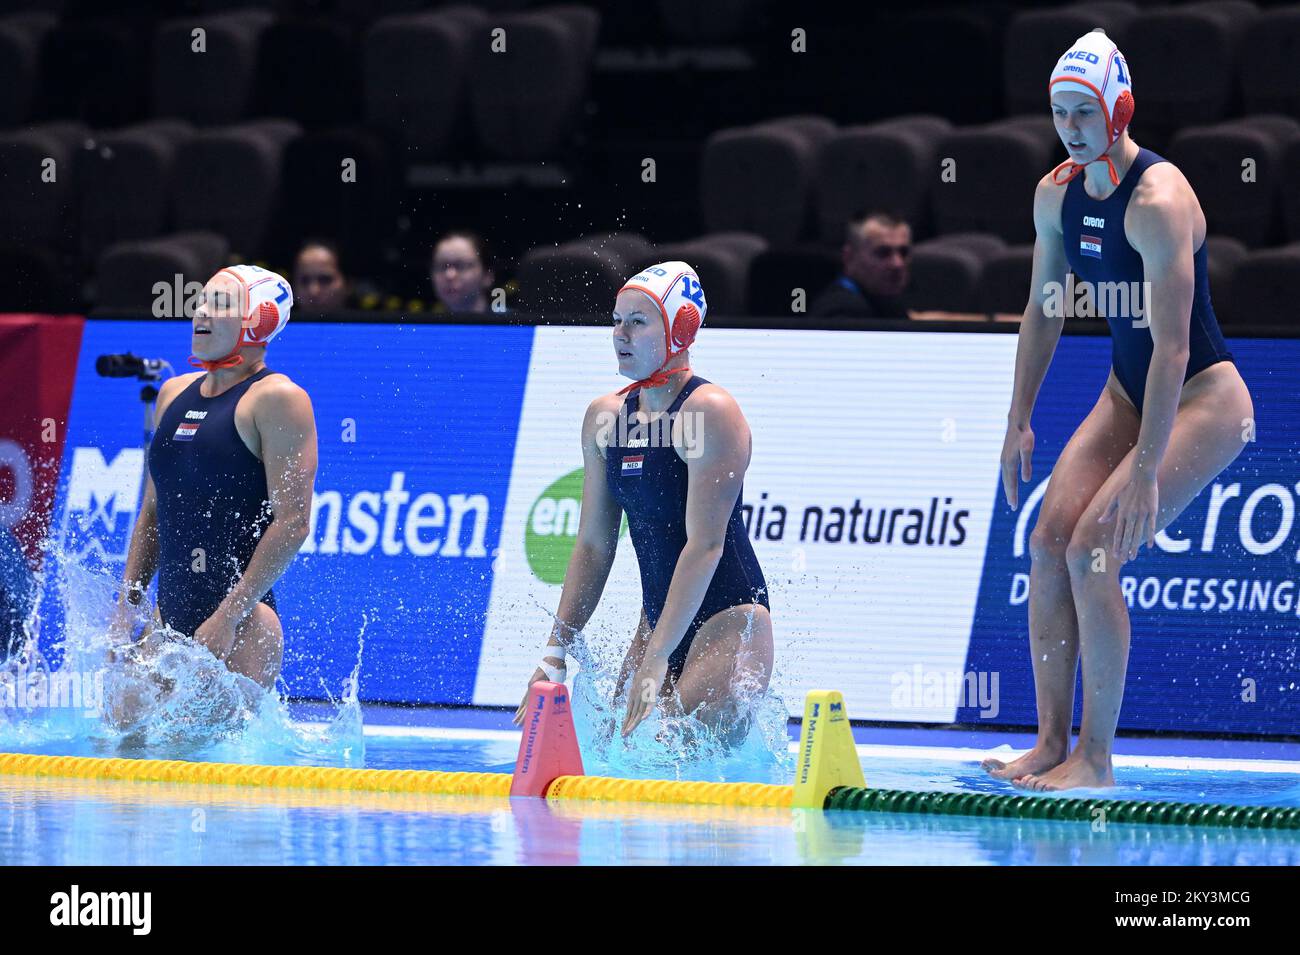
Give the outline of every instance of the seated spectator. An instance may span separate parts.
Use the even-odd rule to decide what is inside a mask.
[[[824,290],[812,303],[808,313],[815,316],[845,316],[879,318],[908,317],[901,296],[908,283],[911,248],[911,230],[908,224],[883,213],[876,212],[852,220],[847,224],[845,242],[842,248],[843,274]]]
[[[495,280],[491,255],[483,239],[475,233],[466,231],[445,233],[434,246],[431,265],[431,277],[438,303],[434,312],[471,313],[486,313],[490,310],[489,293]]]
[[[341,267],[341,257],[336,245],[324,240],[312,239],[305,242],[296,256],[292,281],[295,308],[319,312],[338,311],[354,307],[352,300],[352,284],[345,275]]]

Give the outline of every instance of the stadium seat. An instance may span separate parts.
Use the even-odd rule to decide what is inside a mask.
[[[756,316],[786,316],[792,313],[795,290],[802,289],[805,312],[822,290],[838,276],[842,267],[840,253],[822,246],[802,245],[771,249],[757,253],[750,261],[747,289],[747,305],[749,314]]]
[[[704,4],[696,0],[658,0],[657,7],[665,32],[671,40],[681,43],[719,43],[739,40],[753,30],[753,25],[761,12],[762,0],[712,0]]]
[[[471,113],[478,140],[487,156],[499,159],[533,161],[556,154],[576,128],[591,66],[588,32],[572,16],[526,13],[496,16],[490,26],[504,30],[505,52],[494,52],[487,37],[477,37],[471,46],[469,90]]]
[[[147,316],[155,314],[154,305],[159,296],[154,287],[160,282],[174,289],[177,275],[181,276],[182,287],[194,282],[202,284],[227,263],[229,248],[224,238],[214,233],[180,233],[159,239],[119,243],[111,246],[100,256],[96,270],[94,302],[97,308],[134,310]],[[175,302],[167,302],[168,310],[175,311]]]
[[[794,243],[803,236],[809,215],[820,137],[808,134],[796,125],[766,123],[758,126],[723,130],[713,134],[705,143],[701,165],[701,203],[707,231],[742,231],[757,234],[773,245]]]
[[[1167,157],[1182,171],[1195,191],[1203,211],[1216,233],[1237,238],[1250,247],[1273,244],[1281,235],[1280,197],[1282,180],[1289,174],[1283,163],[1283,153],[1288,142],[1300,136],[1300,123],[1287,117],[1254,118],[1186,128],[1177,133],[1169,146]]]
[[[911,117],[839,130],[821,151],[813,181],[820,240],[837,246],[843,241],[845,224],[856,214],[880,210],[910,223],[914,236],[928,235],[930,195],[938,176],[938,141],[952,129],[948,122],[938,117]]]
[[[80,151],[77,163],[77,191],[80,208],[80,228],[81,250],[87,261],[94,261],[107,246],[115,242],[150,238],[168,232],[170,209],[169,204],[177,157],[181,147],[194,136],[193,126],[183,120],[157,120],[117,130],[94,134],[91,147]]]
[[[76,249],[75,192],[75,159],[89,135],[88,127],[76,122],[50,122],[19,131],[8,131],[0,136],[0,241],[43,244],[60,252]]]
[[[308,129],[347,125],[359,120],[361,96],[359,40],[344,21],[321,17],[289,18],[278,19],[259,34],[254,91],[254,116],[290,119]]]
[[[235,123],[248,117],[254,93],[253,89],[260,38],[272,20],[270,14],[263,11],[242,11],[237,14],[216,15],[209,18],[185,18],[168,21],[159,26],[153,45],[152,112],[154,116],[182,118],[201,127]],[[204,28],[206,49],[201,53],[194,52],[192,31],[197,27]]]
[[[939,153],[942,162],[952,161],[953,181],[937,180],[931,194],[935,225],[939,233],[977,231],[994,233],[1011,244],[1032,241],[1034,234],[1032,208],[1035,183],[1054,166],[1053,158],[1059,142],[1051,120],[1047,116],[1010,119],[983,126],[955,129],[940,142]]]
[[[986,263],[1006,250],[1004,241],[996,235],[959,234],[940,237],[918,243],[914,249],[910,266],[910,280],[904,298],[909,310],[966,313],[979,311],[978,300],[979,283]]]
[[[1033,244],[1023,244],[1009,247],[994,255],[984,262],[978,281],[975,299],[979,311],[990,315],[1007,314],[1022,315],[1031,294]]]
[[[1248,25],[1242,44],[1240,78],[1245,109],[1253,113],[1278,113],[1300,119],[1300,4],[1264,11]]]
[[[1300,243],[1293,243],[1279,248],[1254,251],[1240,261],[1233,273],[1230,285],[1230,308],[1224,324],[1255,326],[1266,325],[1295,328],[1300,321],[1296,305],[1296,289],[1300,287]]]
[[[438,12],[391,17],[377,21],[366,33],[362,50],[365,120],[419,157],[439,157],[449,152],[453,135],[466,119],[465,110],[471,39],[476,34],[470,18]]]
[[[1245,245],[1238,240],[1230,237],[1217,235],[1207,235],[1206,239],[1208,271],[1212,305],[1218,318],[1226,323],[1232,320],[1231,288],[1236,269],[1249,253]]]
[[[612,307],[618,290],[633,270],[619,254],[608,248],[604,249],[578,240],[553,247],[532,249],[522,259],[517,277],[519,292],[516,301],[517,309],[526,312],[569,314],[608,314]]]
[[[0,17],[0,128],[16,126],[28,121],[32,115],[39,71],[40,55],[45,35],[54,28],[57,19],[52,13],[37,11]]]
[[[242,258],[256,258],[263,254],[280,190],[283,152],[290,140],[301,133],[297,126],[291,122],[264,120],[199,132],[180,148],[172,202],[174,225],[181,231],[211,231],[225,236],[234,252]]]
[[[1281,188],[1281,199],[1286,235],[1290,241],[1300,241],[1300,177],[1292,173],[1283,177]],[[1300,168],[1300,140],[1292,140],[1283,151],[1282,169],[1293,171]]]
[[[80,309],[81,304],[73,270],[69,268],[66,259],[48,246],[31,243],[0,243],[0,312],[72,312]]]
[[[1195,123],[1211,123],[1227,117],[1234,101],[1238,55],[1245,29],[1259,13],[1252,3],[1226,0],[1144,11],[1129,24],[1124,55],[1134,69],[1135,100],[1134,135],[1159,152],[1178,128]]]
[[[306,133],[289,141],[284,150],[275,215],[270,237],[269,257],[274,261],[289,263],[305,236],[333,238],[350,270],[369,274],[381,269],[386,252],[395,241],[393,225],[398,215],[400,172],[381,136],[363,127],[348,127]],[[345,158],[356,161],[356,180],[344,182],[341,173]]]
[[[144,120],[147,116],[149,44],[149,29],[125,17],[97,18],[62,23],[44,34],[38,68],[39,78],[34,115],[49,120],[77,120],[96,128],[110,128]]]

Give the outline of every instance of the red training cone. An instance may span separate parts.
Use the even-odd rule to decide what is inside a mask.
[[[540,681],[531,686],[529,693],[530,703],[525,720],[510,792],[511,796],[544,796],[551,782],[559,776],[585,774],[570,710],[568,688],[562,684]]]

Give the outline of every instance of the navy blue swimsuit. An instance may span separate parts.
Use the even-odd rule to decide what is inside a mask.
[[[627,516],[631,536],[639,564],[645,614],[651,628],[656,626],[665,604],[671,579],[686,541],[686,508],[688,484],[688,467],[669,442],[640,439],[629,433],[627,443],[650,446],[620,447],[620,435],[615,432],[606,450],[606,479],[611,492]],[[680,677],[693,639],[701,626],[716,613],[738,605],[757,603],[770,609],[765,579],[746,532],[742,515],[743,485],[728,521],[723,552],[700,607],[681,642],[669,657],[669,671],[675,679]],[[710,382],[693,375],[664,413],[671,421],[694,389]],[[640,387],[627,394],[622,411],[630,427],[636,420]]]
[[[204,397],[199,390],[206,376],[197,377],[166,409],[148,450],[148,465],[157,495],[159,552],[158,607],[164,624],[191,637],[240,579],[264,531],[273,520],[264,465],[246,446],[235,429],[235,406],[251,385],[274,372],[264,369],[216,397]],[[270,591],[260,599],[275,609],[274,594]],[[198,564],[195,548],[202,548],[202,564]]]
[[[1086,195],[1083,175],[1069,181],[1063,200],[1061,219],[1065,254],[1077,281],[1093,284],[1095,304],[1099,310],[1105,306],[1104,296],[1095,294],[1101,283],[1124,283],[1126,288],[1140,289],[1144,274],[1142,256],[1128,243],[1124,228],[1124,219],[1129,200],[1145,169],[1166,159],[1143,147],[1113,193],[1102,201]],[[1194,289],[1189,328],[1189,356],[1184,381],[1218,361],[1232,361],[1210,301],[1206,246],[1204,241],[1194,254]],[[1112,338],[1112,363],[1116,377],[1140,414],[1143,407],[1147,376],[1154,348],[1148,322],[1134,328],[1135,308],[1130,304],[1131,315],[1106,315]],[[1136,295],[1145,310],[1144,295]]]

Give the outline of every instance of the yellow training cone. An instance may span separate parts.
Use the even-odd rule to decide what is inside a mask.
[[[832,690],[812,690],[806,697],[793,797],[793,808],[822,808],[827,794],[833,788],[845,786],[867,787],[858,758],[842,693]]]

